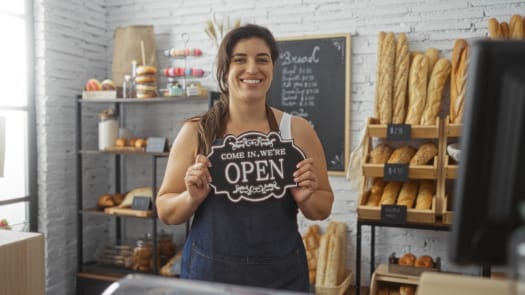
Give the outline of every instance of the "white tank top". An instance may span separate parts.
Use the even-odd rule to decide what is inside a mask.
[[[281,118],[279,126],[280,132],[282,139],[292,139],[291,125],[291,121],[292,115],[288,114],[290,113],[283,112],[282,118]]]

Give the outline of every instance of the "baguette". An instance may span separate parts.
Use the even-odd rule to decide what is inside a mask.
[[[369,160],[368,162],[372,164],[384,164],[388,160],[392,153],[392,149],[388,144],[382,143],[380,144],[379,144],[370,151]]]
[[[431,161],[437,154],[438,150],[435,144],[431,142],[429,142],[421,145],[418,149],[415,154],[411,159],[409,164],[412,165],[424,165]]]
[[[435,185],[434,181],[428,180],[421,180],[419,187],[418,193],[416,198],[416,202],[415,209],[422,210],[427,210],[431,209],[432,205],[432,200],[435,190]]]
[[[500,34],[501,34],[499,23],[495,18],[490,18],[488,21],[488,34],[489,38],[495,40],[495,39],[499,39],[501,38]]]
[[[388,160],[387,163],[392,164],[409,164],[416,151],[413,147],[406,145],[408,146],[403,146],[398,148],[394,150],[392,154]]]
[[[404,183],[403,184],[400,190],[397,200],[396,204],[399,205],[403,205],[407,207],[407,209],[409,208],[413,208],[417,196],[419,183],[415,180],[411,180]]]
[[[415,125],[419,124],[420,120],[425,104],[427,88],[428,64],[428,60],[426,56],[422,54],[415,56],[410,68],[409,76],[408,97],[408,109],[405,123]]]
[[[340,254],[342,253],[343,247],[343,242],[342,238],[338,235],[334,234],[328,234],[331,241],[329,245],[330,245],[328,253],[328,257],[326,267],[326,271],[325,278],[323,286],[329,286],[334,287],[338,285],[339,266],[342,262]]]
[[[434,67],[439,59],[439,51],[435,48],[428,48],[425,52],[425,57],[426,55],[429,63],[428,72],[428,79],[430,79]]]
[[[462,89],[463,84],[462,83],[467,81],[461,79],[466,79],[465,70],[465,65],[462,65],[462,56],[464,52],[468,50],[468,46],[467,42],[463,39],[457,39],[454,44],[453,49],[451,63],[451,71],[450,94],[450,102],[449,121],[453,124],[456,120],[457,113],[456,104],[457,99],[458,101],[458,96]]]
[[[371,193],[382,193],[383,189],[386,184],[383,178],[375,178],[372,185],[371,189]]]
[[[410,59],[409,56],[407,36],[403,33],[400,33],[396,42],[395,65],[395,71],[393,87],[393,110],[392,123],[397,124],[401,124],[405,122],[406,106],[406,98]]]
[[[509,26],[510,32],[510,38],[513,39],[522,39],[523,37],[524,30],[522,17],[519,15],[515,14],[511,17]]]
[[[331,241],[330,236],[329,234],[325,234],[321,236],[319,250],[318,255],[316,277],[316,286],[324,286],[325,284],[325,276],[329,250],[331,246]]]
[[[380,103],[380,95],[379,97],[380,91],[379,92],[380,84],[380,75],[381,71],[382,55],[382,50],[383,44],[386,34],[385,32],[379,32],[378,36],[377,49],[377,53],[376,82],[375,103],[375,117],[379,119],[380,111],[379,105]]]
[[[378,117],[381,124],[388,124],[392,122],[392,111],[393,93],[394,73],[395,53],[396,49],[394,35],[392,32],[386,34],[382,43],[379,79],[377,82],[379,95],[378,108]]]
[[[365,206],[368,206],[375,207],[379,206],[382,195],[382,191],[380,192],[370,192],[366,203]]]
[[[431,126],[429,125],[434,125],[438,116],[440,108],[443,95],[443,90],[446,82],[450,76],[450,62],[445,58],[441,58],[436,64],[432,72],[428,86],[426,103],[421,119],[420,125]]]
[[[380,205],[394,205],[396,202],[397,197],[402,185],[402,182],[389,182],[385,187],[382,196],[381,195]]]
[[[510,35],[510,31],[509,24],[506,22],[501,22],[500,25],[501,34],[501,38],[505,39],[509,39]]]
[[[468,74],[469,54],[469,48],[467,47],[462,53],[456,79],[456,86],[458,87],[458,91],[454,107],[456,111],[456,115],[454,123],[458,123],[462,122],[463,115],[463,111],[466,95]]]

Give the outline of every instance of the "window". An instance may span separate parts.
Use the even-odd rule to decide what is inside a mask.
[[[0,71],[0,87],[2,91],[0,95],[0,220],[6,219],[13,229],[36,231],[36,162],[34,104],[34,82],[32,70],[33,66],[32,35],[33,22],[32,17],[32,0],[24,1],[3,1],[0,5],[0,35],[4,41],[0,47],[0,56],[2,60],[3,68],[8,70]]]

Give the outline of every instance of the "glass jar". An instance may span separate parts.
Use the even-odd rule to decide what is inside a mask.
[[[98,144],[99,150],[103,150],[106,148],[114,146],[117,138],[118,138],[119,126],[116,113],[114,109],[107,109],[99,113],[98,134]]]
[[[158,253],[160,261],[161,266],[167,263],[175,254],[175,244],[174,246],[172,235],[168,234],[167,234],[163,229],[159,235],[158,248]]]
[[[137,240],[136,245],[133,251],[133,256],[132,269],[135,270],[145,272],[149,272],[153,270],[153,250],[151,238],[148,234],[145,238]]]
[[[135,82],[132,76],[128,75],[125,75],[124,77],[123,88],[123,98],[136,98],[135,83]]]

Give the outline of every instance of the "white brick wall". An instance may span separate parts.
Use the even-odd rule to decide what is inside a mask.
[[[352,147],[356,146],[366,118],[372,113],[375,81],[377,32],[382,31],[407,32],[410,50],[423,50],[429,47],[437,47],[448,58],[455,38],[473,38],[486,36],[488,18],[509,19],[513,13],[525,14],[525,3],[520,0],[458,0],[436,1],[414,0],[367,0],[357,1],[287,0],[280,1],[228,0],[175,1],[161,0],[94,0],[88,1],[34,0],[35,8],[37,124],[38,141],[39,229],[46,234],[46,281],[48,294],[74,294],[74,275],[76,268],[76,233],[75,174],[74,98],[89,77],[102,79],[111,75],[112,35],[115,27],[136,24],[154,24],[157,37],[159,68],[170,66],[171,61],[161,56],[163,50],[171,46],[182,47],[181,33],[188,33],[192,36],[188,46],[202,48],[206,54],[200,59],[191,62],[210,71],[215,49],[203,31],[205,21],[215,15],[219,19],[229,15],[232,19],[241,18],[243,22],[253,22],[269,27],[277,37],[347,32],[352,34],[352,76],[351,137]],[[392,251],[400,253],[410,251],[419,254],[430,252],[443,258],[446,270],[453,267],[446,261],[447,233],[390,229],[377,229],[376,262],[384,261]],[[350,268],[355,268],[356,201],[358,192],[351,190],[348,181],[341,177],[330,177],[336,197],[334,209],[330,219],[347,222],[350,231],[348,247]],[[203,103],[176,106],[173,110],[159,108],[154,117],[141,117],[140,112],[131,111],[126,120],[129,124],[145,134],[148,130],[139,128],[141,119],[163,127],[158,131],[173,139],[181,120],[163,125],[163,121],[196,112],[205,108]],[[112,189],[112,162],[94,157],[84,161],[86,195],[96,195]],[[105,237],[98,232],[112,233],[111,223],[97,218],[85,219],[87,238],[86,255],[91,255]],[[136,169],[128,182],[149,183],[149,169]],[[363,284],[369,284],[367,263],[370,259],[367,245],[363,250]],[[84,135],[86,144],[96,143],[96,125],[90,125]],[[85,118],[87,124],[96,122],[96,110],[87,108]],[[206,86],[215,88],[212,76],[202,81]],[[311,223],[301,218],[300,225],[303,230]],[[150,165],[136,160],[128,165],[143,166]],[[363,239],[365,243],[370,239],[368,230],[364,230]],[[131,236],[136,226],[126,227]]]

